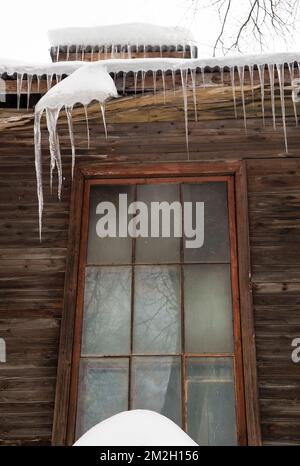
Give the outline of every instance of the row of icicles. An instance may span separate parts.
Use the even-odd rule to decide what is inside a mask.
[[[83,61],[86,59],[86,55],[89,54],[94,60],[119,58],[127,59],[131,59],[134,53],[139,52],[140,58],[147,58],[147,50],[148,46],[144,44],[142,45],[137,44],[133,45],[128,44],[125,46],[121,46],[113,44],[112,45],[96,46],[85,46],[81,45],[71,46],[67,45],[62,47],[58,46],[52,47],[53,51],[53,57],[57,63],[60,59],[60,55],[63,54],[64,61],[70,61],[70,54],[75,55],[75,60]],[[196,58],[196,47],[192,44],[178,44],[173,47],[175,52],[181,52],[184,58]],[[153,48],[158,48],[160,57],[163,58],[164,52],[166,49],[170,53],[170,48],[163,45],[159,45]],[[66,52],[62,52],[65,48]],[[72,62],[74,59],[72,55]],[[153,49],[151,46],[151,52]]]
[[[57,127],[57,123],[60,111],[64,106],[63,101],[61,107],[56,109],[46,108],[46,119],[49,136],[50,160],[50,186],[52,191],[53,172],[56,167],[58,174],[58,197],[61,198],[62,182],[63,178],[61,156]],[[183,101],[187,154],[189,159],[188,114],[188,103],[189,95],[192,95],[194,110],[194,120],[198,120],[197,97],[196,90],[199,86],[203,87],[207,85],[203,68],[198,74],[196,69],[180,70]],[[269,63],[267,70],[269,77],[273,126],[276,130],[275,87],[276,74],[278,83],[280,96],[282,125],[286,152],[288,151],[285,104],[284,79],[284,64],[273,65]],[[40,238],[42,229],[43,194],[42,183],[41,133],[40,124],[43,111],[35,113],[34,131],[35,141],[35,157],[39,206],[39,218]],[[230,67],[230,76],[233,100],[233,110],[235,118],[237,118],[237,85],[239,84],[241,98],[245,132],[247,132],[247,120],[245,94],[245,66]],[[289,71],[292,88],[294,114],[296,126],[298,122],[296,103],[300,89],[299,66],[298,67],[298,77],[295,76],[295,69],[293,65],[289,65]],[[75,147],[72,116],[73,107],[65,107],[72,152],[72,178],[75,164]],[[260,83],[262,118],[264,124],[265,120],[265,65],[257,65]],[[247,66],[249,74],[248,78],[251,85],[252,96],[254,100],[254,66]],[[99,102],[104,126],[105,135],[107,139],[107,130],[105,118],[105,102]],[[90,140],[87,105],[84,107],[86,122],[88,149],[90,145]],[[164,102],[166,98],[166,89],[165,72],[161,72]],[[153,91],[157,93],[157,72],[153,72]],[[137,93],[138,72],[134,72],[134,92]],[[173,91],[177,90],[175,79],[175,71],[172,71]],[[144,90],[146,72],[141,72],[142,88]],[[126,88],[126,72],[123,76],[123,93]],[[237,67],[239,83],[235,81],[235,71]],[[53,76],[48,80],[51,84]],[[223,69],[221,75],[223,81]]]

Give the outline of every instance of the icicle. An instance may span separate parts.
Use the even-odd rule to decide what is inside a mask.
[[[40,93],[40,89],[41,77],[40,75],[37,75],[37,92]]]
[[[60,74],[56,73],[55,77],[56,75],[56,81],[57,85],[61,80],[61,76],[62,77]]]
[[[123,90],[123,95],[125,95],[126,85],[126,79],[127,73],[125,72],[123,72],[123,84],[122,88],[123,86],[122,92]]]
[[[160,58],[163,58],[163,54],[162,45],[160,45],[159,48],[160,54]]]
[[[187,96],[186,83],[186,79],[185,75],[186,71],[185,70],[181,70],[181,79],[183,96],[184,106],[184,111],[185,127],[186,141],[186,145],[188,157],[189,160],[189,143],[188,124],[188,103]]]
[[[76,45],[75,48],[75,59],[77,62],[78,58],[78,45]]]
[[[281,107],[282,119],[284,136],[286,153],[288,153],[287,132],[286,125],[285,110],[285,106],[284,85],[284,65],[282,64],[277,64],[276,66],[278,77],[279,86],[280,92]]]
[[[274,73],[274,65],[272,64],[268,64],[269,79],[270,83],[271,101],[272,114],[273,122],[273,127],[275,131],[276,129],[276,118],[275,99],[275,87],[274,82],[275,84]]]
[[[56,51],[56,62],[58,62],[59,61],[60,47],[58,44]]]
[[[39,237],[41,242],[42,223],[43,201],[42,177],[42,165],[41,142],[41,130],[40,125],[42,112],[35,112],[34,125],[34,133],[35,155],[35,165],[37,184],[38,207],[39,221]]]
[[[18,111],[20,108],[20,104],[21,96],[22,86],[23,78],[24,74],[22,73],[17,73],[17,107]]]
[[[107,132],[107,128],[105,116],[105,105],[100,103],[101,113],[102,113],[103,123],[105,134],[106,140],[108,136]]]
[[[145,88],[145,84],[146,72],[144,71],[142,71],[142,94],[144,95]]]
[[[153,91],[155,96],[156,94],[156,89],[157,91],[156,86],[156,78],[157,72],[155,71],[153,71]]]
[[[132,58],[131,51],[131,46],[129,43],[127,47],[128,53],[128,59],[131,59]]]
[[[196,86],[196,70],[190,70],[191,72],[192,87],[193,95],[194,108],[195,116],[195,121],[198,121],[197,110],[197,103]]]
[[[56,108],[54,109],[50,109],[46,108],[46,114],[47,126],[49,134],[49,145],[51,157],[51,171],[53,171],[53,164],[55,163],[57,169],[58,175],[58,198],[61,199],[62,181],[62,168],[60,148],[59,144],[59,140],[57,132],[57,122],[60,109]]]
[[[136,96],[137,92],[137,86],[138,72],[135,71],[134,74],[134,93]]]
[[[146,57],[146,46],[144,43],[143,48],[143,55],[145,59]]]
[[[47,74],[47,88],[48,92],[51,87],[53,78],[53,74]]]
[[[68,44],[67,48],[66,61],[69,61],[70,48]]]
[[[265,65],[258,65],[258,70],[260,83],[261,93],[261,104],[262,112],[263,124],[265,127],[265,116],[264,97],[264,75]]]
[[[91,60],[89,61],[94,61],[94,55],[95,51],[94,53],[95,48],[96,47],[92,46],[91,51]]]
[[[166,92],[165,77],[165,72],[166,71],[162,70],[162,77],[163,93],[163,99],[165,105],[166,103]]]
[[[244,122],[244,126],[246,134],[247,134],[247,126],[246,109],[245,104],[244,85],[244,70],[245,70],[244,66],[238,66],[238,72],[240,83],[241,92],[242,102],[243,112]]]
[[[288,65],[290,77],[291,87],[293,82],[294,76],[294,64],[289,63]],[[298,125],[298,119],[296,103],[292,98],[293,105],[293,109],[295,118],[295,123],[297,127]]]
[[[97,54],[98,61],[99,61],[101,57],[101,53],[100,46],[98,48],[98,56]]]
[[[74,135],[72,117],[72,107],[65,107],[65,110],[67,118],[69,133],[71,145],[72,159],[72,165],[71,174],[73,180],[75,162],[75,148]]]
[[[88,145],[88,149],[90,149],[90,138],[89,123],[88,119],[87,106],[84,105],[84,107],[86,122],[87,138]]]
[[[254,69],[253,65],[250,65],[248,66],[250,79],[251,90],[252,100],[252,104],[254,104]]]
[[[32,81],[33,76],[29,74],[27,74],[27,111],[29,110],[30,98],[31,93]]]
[[[175,70],[172,69],[171,74],[172,72],[172,76],[173,92],[175,96],[176,90],[176,85],[175,76],[176,78],[175,74]]]
[[[236,119],[237,119],[237,115],[236,98],[235,80],[235,69],[233,65],[231,68],[230,66],[230,74],[231,82],[232,92],[234,108],[234,114]]]

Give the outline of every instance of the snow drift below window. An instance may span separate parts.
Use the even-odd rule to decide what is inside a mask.
[[[188,44],[194,41],[192,34],[189,30],[181,27],[163,26],[145,23],[127,23],[123,24],[89,27],[74,27],[48,30],[48,36],[51,46],[69,46],[77,44],[83,46],[120,45],[130,44],[135,46],[138,45],[159,45],[172,46]]]
[[[187,434],[172,421],[166,417],[153,411],[145,410],[132,410],[130,411],[122,412],[103,421],[92,428],[79,439],[75,442],[74,446],[198,446]]]

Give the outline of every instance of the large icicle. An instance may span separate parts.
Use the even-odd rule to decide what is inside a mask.
[[[265,125],[265,108],[264,97],[265,81],[264,76],[265,66],[264,64],[262,65],[258,65],[258,70],[260,83],[261,93],[261,107],[262,111],[263,125]]]
[[[244,122],[244,126],[246,134],[247,134],[247,125],[246,108],[245,103],[244,84],[244,73],[245,69],[244,66],[238,66],[238,72],[240,84],[242,101],[243,112]]]
[[[288,65],[290,77],[291,86],[293,85],[294,75],[294,64],[289,63]],[[292,99],[294,115],[295,119],[295,123],[297,127],[298,125],[298,120],[297,109],[296,102]]]
[[[232,92],[234,108],[234,114],[236,119],[237,119],[237,115],[236,98],[235,81],[235,67],[233,66],[231,67],[230,68],[230,74],[231,82]]]
[[[284,84],[284,64],[277,64],[276,66],[278,77],[280,92],[281,108],[282,118],[283,130],[284,134],[285,148],[287,154],[288,152],[287,131],[286,124],[285,109],[285,105]]]
[[[269,64],[268,66],[269,78],[270,83],[271,103],[272,110],[273,126],[274,130],[276,130],[276,118],[275,99],[275,85],[274,70],[274,66],[273,64]]]
[[[41,130],[40,126],[41,118],[43,111],[36,111],[34,121],[34,133],[35,155],[35,165],[37,184],[38,209],[39,221],[39,236],[41,241],[42,225],[43,200],[42,176],[42,165],[41,142]]]
[[[189,160],[189,135],[188,130],[189,132],[188,123],[188,100],[187,96],[186,79],[186,75],[187,71],[185,70],[181,70],[181,80],[183,97],[184,107],[184,117],[185,125],[186,145],[188,157]]]
[[[18,111],[20,108],[20,104],[22,88],[23,78],[24,73],[17,73],[17,107]]]
[[[35,147],[35,161],[38,191],[39,209],[39,226],[41,235],[43,203],[42,177],[41,170],[41,135],[40,124],[42,112],[46,111],[46,119],[49,136],[50,162],[50,176],[52,185],[52,173],[54,168],[57,167],[58,177],[58,197],[61,198],[62,184],[63,177],[61,155],[57,130],[57,123],[60,110],[64,107],[66,112],[72,149],[72,174],[73,174],[75,162],[75,146],[71,110],[76,103],[81,102],[84,107],[94,100],[96,100],[100,103],[105,133],[107,138],[107,128],[105,119],[104,102],[111,97],[117,97],[117,91],[113,80],[102,64],[95,63],[81,68],[49,90],[40,100],[35,109],[35,121],[34,125]]]
[[[71,168],[72,179],[73,179],[75,163],[75,147],[74,134],[72,118],[72,108],[70,107],[65,107],[65,110],[67,118],[69,133],[71,145],[72,161],[72,170]]]

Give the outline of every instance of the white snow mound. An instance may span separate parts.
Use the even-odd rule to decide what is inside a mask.
[[[51,46],[68,46],[75,45],[88,46],[125,45],[129,44],[134,45],[149,45],[156,46],[161,45],[172,46],[188,44],[194,41],[192,33],[187,29],[181,27],[167,26],[163,26],[145,23],[126,23],[122,24],[88,27],[73,27],[49,30],[48,35]]]
[[[107,71],[106,67],[100,62],[89,64],[79,68],[70,75],[50,89],[39,101],[36,107],[36,112],[40,112],[44,109],[59,109],[63,107],[67,107],[72,108],[77,102],[87,106],[91,101],[96,100],[103,104],[107,99],[118,96],[117,90],[113,80]]]
[[[172,421],[166,417],[153,411],[145,410],[132,410],[119,413],[101,422],[92,428],[79,439],[75,442],[74,446],[198,446],[187,434]]]

